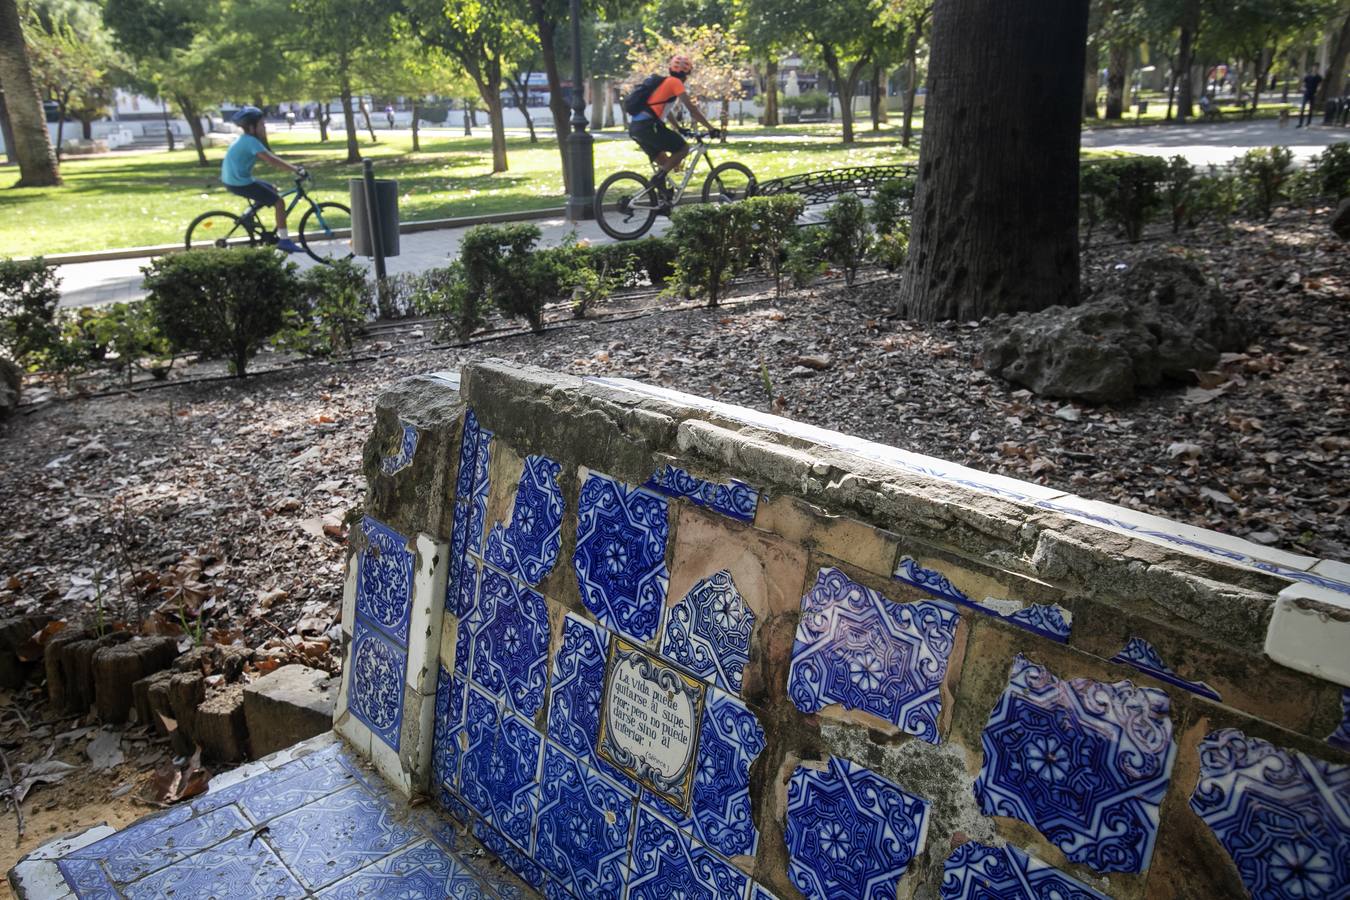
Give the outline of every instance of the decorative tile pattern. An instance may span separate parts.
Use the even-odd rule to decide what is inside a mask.
[[[119,895],[105,871],[100,860],[69,856],[58,861],[58,868],[67,884],[76,894],[79,900],[120,900]]]
[[[756,854],[759,834],[753,822],[749,786],[749,769],[765,745],[765,734],[753,712],[740,701],[720,691],[710,690],[707,695],[701,728],[690,812],[688,817],[653,794],[645,791],[643,801],[725,857]]]
[[[974,787],[983,813],[1020,819],[1034,825],[1073,862],[1085,864],[1100,872],[1142,872],[1150,861],[1158,829],[1159,805],[1167,787],[1176,752],[1167,695],[1159,690],[1135,687],[1130,681],[1107,684],[1086,679],[1062,680],[1020,655],[1013,662],[1010,679],[982,734],[984,761]]]
[[[410,465],[415,454],[419,438],[419,430],[414,426],[407,423],[401,423],[401,436],[398,451],[394,455],[384,457],[381,461],[381,471],[386,475],[395,474]]]
[[[1221,700],[1220,694],[1204,682],[1194,682],[1182,678],[1162,660],[1156,649],[1150,642],[1138,637],[1131,637],[1123,649],[1112,658],[1112,662],[1131,666],[1157,679],[1200,695],[1217,702]]]
[[[156,900],[167,897],[198,898],[202,900],[236,900],[240,898],[301,898],[306,895],[303,887],[294,879],[264,842],[246,833],[178,862],[123,888],[123,894],[130,900]]]
[[[1061,872],[1048,864],[1029,856],[1013,845],[994,848],[974,842],[968,842],[956,848],[945,862],[940,900],[1092,900],[1111,900],[1104,895]]]
[[[454,664],[454,673],[468,677],[472,654],[472,610],[476,608],[476,602],[480,569],[472,559],[466,557],[461,571],[463,572],[461,587],[469,592],[468,599],[463,600],[457,625]]]
[[[736,588],[730,572],[724,569],[696,583],[682,599],[668,611],[661,644],[661,654],[694,675],[732,693],[740,694],[744,667],[749,661],[749,645],[755,617]]]
[[[798,889],[811,900],[894,900],[897,884],[912,858],[922,849],[928,824],[929,804],[863,767],[837,757],[830,758],[826,772],[800,765],[789,780],[786,831],[786,841],[790,859],[789,876]]]
[[[446,593],[445,609],[462,620],[472,611],[477,585],[477,565],[469,554],[471,530],[474,526],[474,505],[468,502],[456,502],[454,509],[454,520],[452,525],[451,548]]]
[[[1326,738],[1329,744],[1344,750],[1350,751],[1350,688],[1343,688],[1341,700],[1342,708],[1342,721],[1335,731]]]
[[[561,526],[564,509],[563,497],[558,482],[561,465],[545,456],[532,455],[525,458],[509,524],[494,524],[488,539],[485,556],[487,562],[532,586],[538,585],[554,567],[561,545]]]
[[[289,776],[266,784],[258,783],[251,779],[243,784],[248,787],[237,803],[252,822],[259,823],[293,810],[338,790],[356,783],[356,778],[346,767],[333,760],[329,764],[308,768],[282,769],[277,772]]]
[[[1210,734],[1200,743],[1201,773],[1189,803],[1227,850],[1252,896],[1266,900],[1317,900],[1350,897],[1350,766],[1330,764],[1298,752],[1288,751],[1232,728]]]
[[[834,704],[872,714],[931,743],[939,743],[937,722],[940,711],[940,690],[955,637],[958,614],[933,602],[893,603],[875,591],[850,580],[840,569],[821,568],[815,585],[803,598],[788,677],[788,694],[803,713],[813,713]]]
[[[480,887],[466,867],[431,841],[424,841],[377,862],[318,895],[325,900],[356,900],[360,898],[397,898],[401,900],[475,900],[492,897]]]
[[[226,806],[201,815],[193,816],[178,824],[156,830],[150,835],[135,841],[125,841],[113,852],[105,856],[104,865],[112,880],[119,883],[131,882],[201,850],[208,848],[237,833],[252,829],[246,818],[233,806]],[[113,849],[107,846],[103,852]]]
[[[473,635],[472,680],[481,687],[504,697],[511,708],[528,718],[533,718],[543,704],[547,678],[549,631],[548,615],[544,597],[529,589],[517,586],[504,576],[484,567],[478,604],[469,622]]]
[[[644,486],[672,497],[681,497],[737,520],[748,522],[753,521],[757,508],[759,492],[748,484],[735,479],[726,484],[710,482],[692,475],[681,468],[667,464],[653,474]]]
[[[487,468],[486,463],[480,469],[477,458],[481,442],[482,432],[473,409],[467,409],[464,416],[456,482],[456,499],[463,501],[472,497],[480,471],[485,473]]]
[[[473,831],[475,835],[489,851],[504,863],[517,875],[528,884],[537,889],[542,889],[545,882],[545,874],[543,869],[513,845],[499,832],[479,819],[474,821]],[[509,893],[505,884],[496,891],[503,896],[524,896]]]
[[[461,762],[461,792],[465,800],[497,829],[528,853],[532,848],[531,838],[537,811],[542,736],[523,720],[509,713],[499,714],[489,699],[471,686],[465,713],[465,729],[468,745]]]
[[[399,748],[403,697],[403,685],[407,664],[407,651],[396,646],[358,618],[355,624],[350,656],[349,710],[378,737],[394,750]]]
[[[362,786],[352,786],[273,820],[269,826],[266,838],[287,866],[310,890],[323,887],[411,843],[420,836],[417,832],[398,818],[390,806],[373,796]]]
[[[984,602],[976,601],[952,584],[946,576],[935,570],[924,567],[911,557],[903,556],[899,561],[893,574],[894,578],[957,606],[997,617],[1047,638],[1062,643],[1067,641],[1071,633],[1071,613],[1056,604],[1020,603],[1016,601],[991,600]]]
[[[460,735],[463,730],[465,694],[465,685],[462,679],[451,674],[441,667],[438,673],[433,739],[432,768],[433,781],[436,786],[447,787],[457,790],[459,786]]]
[[[628,872],[627,860],[628,840],[634,803],[630,795],[549,742],[545,750],[535,860],[564,883],[574,896],[597,900],[622,900]]]
[[[402,535],[367,516],[361,523],[367,544],[360,556],[356,600],[356,613],[402,644],[406,644],[410,616],[414,565],[414,554],[407,549],[408,542]]]
[[[779,898],[766,888],[756,882],[751,883],[748,895],[748,900],[779,900]]]
[[[577,539],[573,562],[581,598],[601,624],[636,640],[645,641],[655,636],[669,578],[664,556],[668,534],[667,499],[642,489],[632,488],[601,474],[591,473],[583,486],[578,505]]]
[[[749,880],[745,875],[690,839],[644,806],[639,806],[631,860],[631,873],[627,900],[666,900],[671,897],[686,900],[720,900],[743,897]]]
[[[630,791],[635,791],[636,787],[628,777],[596,754],[599,725],[599,711],[605,675],[607,645],[604,630],[569,612],[563,622],[562,642],[554,658],[547,728],[549,738]]]

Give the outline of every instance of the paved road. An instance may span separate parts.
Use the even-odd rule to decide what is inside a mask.
[[[1084,149],[1113,150],[1168,157],[1180,154],[1196,165],[1225,163],[1254,147],[1288,146],[1299,160],[1306,160],[1332,143],[1350,141],[1350,129],[1318,126],[1296,129],[1291,121],[1284,129],[1273,119],[1180,127],[1167,125],[1132,128],[1103,128],[1084,131],[1081,142]]]

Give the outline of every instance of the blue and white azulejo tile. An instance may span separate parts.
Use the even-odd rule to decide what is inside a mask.
[[[982,734],[983,765],[973,787],[983,813],[1019,819],[1036,827],[1071,860],[1102,872],[1143,872],[1153,853],[1159,822],[1159,806],[1167,788],[1176,753],[1168,696],[1163,691],[1135,686],[1128,681],[1109,684],[1086,679],[1062,680],[1019,654],[1013,664],[1009,681]]]
[[[945,861],[940,896],[941,900],[1073,900],[1111,900],[1106,896],[1010,844],[1000,847],[989,847],[972,841],[957,847]]]
[[[544,598],[533,590],[515,585],[507,578],[494,570],[484,567],[479,599],[468,625],[473,634],[471,678],[479,686],[502,697],[513,710],[528,718],[533,718],[543,704],[546,689],[549,634],[548,615]]]
[[[1026,603],[990,598],[982,602],[976,601],[954,585],[946,576],[936,570],[924,567],[911,557],[902,556],[893,574],[894,578],[960,608],[971,609],[987,615],[993,616],[1059,643],[1067,642],[1070,636],[1072,616],[1070,612],[1057,604]]]
[[[188,857],[122,888],[122,895],[131,900],[159,900],[166,897],[219,898],[265,897],[270,898],[303,898],[306,893],[264,841],[257,840],[255,835],[246,833]]]
[[[1350,751],[1350,688],[1343,688],[1341,696],[1342,720],[1336,729],[1326,739],[1329,744],[1343,750]]]
[[[499,712],[491,699],[471,686],[468,691],[465,719],[467,746],[461,760],[460,782],[462,797],[492,825],[525,852],[530,853],[538,803],[539,771],[543,739],[526,721],[509,712]]]
[[[404,681],[407,664],[407,652],[358,618],[355,623],[349,663],[349,710],[381,740],[394,750],[399,750]]]
[[[485,900],[491,896],[479,886],[467,868],[462,863],[429,839],[416,844],[361,870],[318,895],[321,900],[357,900],[361,898],[396,898],[400,900]]]
[[[1141,638],[1132,636],[1121,651],[1112,658],[1111,662],[1128,665],[1155,678],[1217,702],[1221,700],[1219,693],[1207,684],[1203,682],[1190,681],[1181,677],[1169,666],[1164,662],[1154,646],[1149,642]]]
[[[788,676],[788,694],[800,711],[810,714],[835,704],[869,713],[931,743],[939,743],[940,687],[945,677],[959,616],[948,608],[932,602],[894,603],[871,589],[852,581],[839,568],[822,568],[812,589],[803,597]]]
[[[628,841],[634,808],[632,795],[548,741],[545,749],[536,842],[535,860],[562,882],[574,896],[591,900],[622,900],[628,877]]]
[[[631,488],[605,475],[589,473],[579,497],[577,535],[573,564],[582,601],[603,625],[637,641],[648,641],[656,634],[669,580],[665,557],[668,534],[668,505],[665,498],[639,488]]]
[[[753,522],[759,498],[758,491],[746,483],[733,479],[725,484],[711,482],[692,475],[682,468],[667,464],[651,476],[644,486],[672,497],[681,497],[734,519],[746,522]]]
[[[689,837],[644,805],[639,805],[630,861],[631,872],[627,900],[665,900],[677,897],[683,900],[722,900],[744,897],[749,880],[747,876]]]
[[[555,655],[552,676],[547,727],[548,737],[631,792],[636,792],[636,784],[596,753],[599,725],[599,713],[605,675],[607,655],[607,640],[605,630],[569,612],[564,618],[561,644]]]
[[[266,838],[287,866],[309,889],[319,889],[411,843],[421,835],[398,816],[390,805],[372,795],[362,785],[353,785],[269,822]]]
[[[419,430],[414,426],[407,423],[400,423],[401,429],[399,448],[395,454],[384,457],[381,461],[381,472],[386,475],[393,475],[410,465],[414,457],[419,439]]]
[[[1299,752],[1285,750],[1259,738],[1251,738],[1235,728],[1209,734],[1200,744],[1201,774],[1189,802],[1230,855],[1248,892],[1262,900],[1329,900],[1350,897],[1350,765],[1334,765]]]
[[[898,884],[912,859],[923,849],[929,820],[929,803],[866,768],[839,757],[831,757],[826,772],[800,765],[789,779],[785,838],[789,855],[789,878],[809,900],[894,900]]]
[[[466,685],[461,678],[440,667],[438,674],[433,735],[432,772],[434,786],[459,790],[459,761],[461,752],[460,737],[464,724],[464,712]]]
[[[744,667],[748,662],[751,635],[756,618],[735,586],[731,573],[724,569],[696,583],[685,596],[667,612],[660,650],[662,655],[690,673],[728,692],[739,695],[742,685]]]
[[[561,526],[564,509],[563,497],[558,482],[561,465],[545,456],[532,455],[526,457],[518,485],[510,521],[494,525],[488,538],[484,559],[490,564],[532,586],[538,585],[554,567],[561,545]]]
[[[411,611],[414,559],[406,538],[387,526],[370,517],[362,519],[362,530],[367,543],[359,558],[356,604],[356,614],[401,644],[406,645]]]

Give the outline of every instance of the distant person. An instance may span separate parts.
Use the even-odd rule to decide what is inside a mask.
[[[685,90],[685,82],[693,70],[693,63],[686,55],[676,54],[668,62],[668,75],[653,74],[638,85],[624,101],[625,108],[631,115],[628,134],[647,154],[658,169],[654,185],[664,201],[669,202],[674,192],[667,176],[687,157],[690,148],[682,135],[663,124],[667,106],[679,99],[698,123],[707,128],[713,138],[719,134]]]
[[[288,126],[288,130],[293,130],[296,120],[296,115],[293,109],[288,109],[284,117]]]
[[[1299,112],[1299,119],[1296,127],[1304,127],[1304,110],[1307,109],[1307,125],[1311,126],[1313,119],[1315,99],[1323,79],[1318,69],[1314,66],[1303,79],[1303,94]]]
[[[392,130],[395,124],[395,111],[392,105],[387,105],[385,109],[385,114],[388,124],[389,129]]]
[[[260,208],[267,205],[273,206],[275,213],[277,247],[287,253],[300,252],[302,248],[290,239],[287,228],[285,203],[275,185],[253,178],[253,169],[259,157],[270,165],[292,172],[302,178],[306,174],[303,168],[286,162],[271,152],[267,144],[266,127],[262,110],[253,106],[245,106],[235,112],[230,120],[244,131],[229,147],[222,162],[221,181],[230,192],[245,198]]]

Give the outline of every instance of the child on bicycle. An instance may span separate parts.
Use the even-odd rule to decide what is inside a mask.
[[[270,183],[252,178],[254,164],[260,158],[272,166],[290,171],[303,178],[306,174],[304,168],[288,163],[271,153],[267,145],[266,128],[262,110],[253,106],[244,106],[233,114],[230,120],[244,131],[229,147],[222,162],[221,181],[230,192],[245,198],[260,208],[271,204],[275,211],[277,248],[287,253],[301,252],[302,248],[289,238],[286,219],[286,205],[276,187]]]
[[[668,65],[669,76],[653,75],[642,82],[625,101],[625,106],[632,114],[628,131],[630,136],[647,154],[658,169],[655,185],[663,200],[669,201],[674,190],[667,176],[680,165],[689,153],[689,145],[681,135],[664,124],[664,115],[668,104],[680,99],[695,121],[707,128],[714,139],[719,134],[686,91],[685,82],[693,70],[693,64],[688,56],[677,54],[670,58]]]

